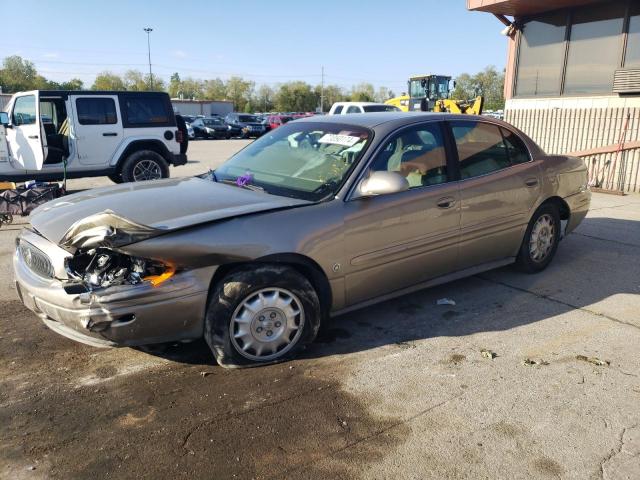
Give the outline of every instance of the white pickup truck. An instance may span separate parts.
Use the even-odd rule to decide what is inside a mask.
[[[185,165],[187,161],[188,136],[183,121],[179,127],[168,94],[160,92],[66,91],[29,91],[14,94],[0,118],[0,180],[17,181],[30,179],[43,180],[61,180],[66,169],[66,178],[109,176],[115,183],[156,179],[169,177],[169,166]]]

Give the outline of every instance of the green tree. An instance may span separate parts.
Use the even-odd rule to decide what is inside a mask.
[[[375,90],[373,85],[369,83],[363,82],[359,84],[352,87],[350,99],[352,101],[356,101],[363,102],[367,101],[372,102],[375,98]]]
[[[333,104],[334,102],[348,101],[350,96],[346,94],[343,88],[337,85],[326,85],[324,88],[324,97],[323,108],[324,112],[328,112]],[[316,96],[318,99],[318,106],[321,93],[321,86],[319,85],[315,87]]]
[[[504,108],[504,72],[498,72],[494,66],[488,66],[484,70],[473,75],[463,73],[456,78],[456,87],[452,94],[452,98],[459,100],[468,100],[480,95],[484,96],[485,102],[485,109],[495,110]]]
[[[178,98],[181,90],[181,80],[177,71],[171,75],[168,87],[168,92],[171,98]]]
[[[186,77],[183,81],[180,82],[180,94],[182,98],[189,99],[194,99],[199,100],[204,98],[204,92],[203,83],[201,80],[197,80],[190,77]]]
[[[256,109],[264,112],[268,112],[274,109],[275,92],[273,88],[268,85],[261,85],[258,89],[255,96],[254,101],[256,105]]]
[[[83,81],[77,78],[72,79],[68,81],[60,83],[60,89],[65,90],[83,90],[84,85]]]
[[[374,100],[379,103],[383,103],[387,100],[391,98],[395,97],[395,93],[391,90],[386,87],[382,86],[380,87],[379,87],[374,96]]]
[[[210,100],[226,100],[227,98],[226,87],[223,81],[219,78],[208,80],[203,81],[203,98]]]
[[[275,106],[278,111],[291,111],[296,112],[313,111],[319,103],[319,98],[316,90],[304,81],[294,81],[280,85],[275,97]]]
[[[6,57],[3,61],[2,67],[0,70],[0,85],[6,93],[43,88],[46,88],[47,84],[46,79],[38,74],[36,69],[33,63],[17,55]]]
[[[248,81],[236,76],[232,76],[226,81],[225,87],[227,99],[233,102],[236,111],[244,111],[246,104],[250,100],[254,86],[255,86],[254,82]]]
[[[91,88],[94,90],[107,90],[109,91],[126,90],[125,82],[119,75],[112,73],[108,71],[105,71],[98,74]]]

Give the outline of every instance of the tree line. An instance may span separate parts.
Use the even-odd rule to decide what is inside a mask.
[[[385,87],[375,88],[371,83],[362,82],[349,89],[333,84],[325,85],[323,90],[320,85],[312,85],[303,81],[292,81],[274,85],[260,84],[235,75],[225,80],[219,78],[209,79],[182,78],[176,71],[167,82],[155,75],[151,76],[136,70],[129,70],[122,74],[106,71],[98,74],[89,90],[167,91],[172,98],[199,100],[225,100],[233,102],[236,110],[244,112],[266,111],[313,111],[320,106],[322,92],[324,94],[323,108],[326,112],[335,101],[369,101],[382,102],[395,96],[394,92]],[[4,59],[0,73],[0,85],[5,93],[37,89],[81,90],[85,88],[83,82],[76,78],[61,83],[53,82],[39,75],[33,63],[18,56],[11,56]],[[472,98],[480,94],[484,95],[486,108],[497,109],[503,106],[502,89],[505,75],[492,67],[474,75],[464,74],[458,76],[453,98],[462,99]]]

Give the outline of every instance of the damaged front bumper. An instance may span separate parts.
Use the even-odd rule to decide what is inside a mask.
[[[18,240],[27,242],[45,255],[51,262],[53,277],[49,278],[37,272],[25,261],[24,254],[17,249],[13,259],[17,292],[25,306],[34,312],[53,330],[72,339],[95,346],[132,346],[202,337],[209,283],[217,267],[213,266],[183,271],[176,274],[169,280],[157,286],[144,282],[134,285],[120,285],[88,291],[69,293],[64,288],[67,284],[64,264],[71,254],[32,231],[24,230]]]

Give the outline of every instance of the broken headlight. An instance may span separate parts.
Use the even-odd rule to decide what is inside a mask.
[[[135,257],[103,248],[97,248],[78,252],[67,261],[67,273],[72,280],[81,282],[89,288],[104,288],[119,285],[135,285],[147,281],[156,286],[172,277],[175,272],[173,267],[157,261]]]

